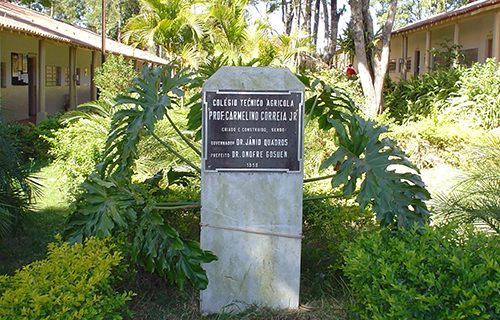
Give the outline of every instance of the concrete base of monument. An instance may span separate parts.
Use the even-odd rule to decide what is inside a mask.
[[[236,67],[223,67],[207,80],[204,87],[203,126],[203,153],[201,183],[201,247],[216,254],[219,260],[203,266],[209,279],[208,288],[200,293],[200,309],[203,314],[240,311],[251,305],[263,306],[278,309],[297,309],[299,301],[303,176],[302,160],[303,148],[303,98],[304,86],[288,69]],[[276,164],[275,157],[267,155],[267,151],[292,150],[290,146],[296,147],[293,158],[290,152]],[[246,165],[241,165],[244,151],[262,152],[262,156],[251,158]],[[285,142],[278,144],[266,144],[266,139]],[[230,114],[241,114],[236,120],[231,118]],[[243,134],[248,129],[253,129],[252,134]],[[288,117],[273,116],[283,114]]]
[[[205,265],[209,281],[208,288],[201,292],[201,312],[205,314],[241,311],[251,305],[263,306],[280,309],[298,309],[299,299],[301,238],[302,175],[285,173],[206,173],[203,177],[203,186],[211,185],[211,190],[205,190],[202,199],[201,244],[204,249],[213,251],[218,257],[218,261]],[[249,196],[256,193],[260,194],[258,199]],[[289,199],[294,194],[300,196]]]

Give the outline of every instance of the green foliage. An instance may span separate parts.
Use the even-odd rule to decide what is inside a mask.
[[[54,160],[54,164],[60,169],[63,175],[59,178],[65,182],[61,185],[63,189],[63,194],[67,194],[71,198],[76,197],[81,191],[81,184],[94,169],[97,163],[100,161],[106,138],[106,132],[96,129],[93,122],[86,119],[81,119],[71,122],[65,127],[55,132],[53,138],[48,139],[52,146],[50,153]]]
[[[459,182],[449,194],[438,194],[435,203],[435,210],[438,215],[438,218],[442,218],[464,224],[471,223],[477,223],[484,224],[499,235],[500,231],[500,138],[493,136],[486,145],[479,147],[475,150],[476,158],[474,162],[468,168],[465,179]]]
[[[385,105],[386,113],[398,123],[403,123],[409,120],[417,120],[436,113],[446,107],[446,100],[459,89],[456,84],[461,74],[461,70],[452,69],[441,70],[421,75],[410,80],[403,80],[395,84],[391,82],[385,89]]]
[[[29,124],[7,123],[0,123],[0,130],[4,136],[12,142],[18,151],[21,163],[28,164],[32,162],[49,160],[49,154],[50,144],[47,139],[53,137],[55,131],[63,126],[60,119],[59,115],[55,115],[43,121],[37,125]]]
[[[500,86],[500,67],[494,59],[489,59],[483,64],[475,64],[470,68],[465,68],[462,70],[456,86],[459,89],[452,93],[448,100],[449,106],[446,111],[446,115],[453,119],[459,119],[463,122],[469,122],[487,129],[493,129],[500,126],[500,96],[498,90]]]
[[[140,181],[147,179],[162,170],[166,171],[170,168],[179,168],[186,167],[179,158],[164,148],[160,142],[155,138],[151,136],[146,136],[139,141],[138,150],[138,155],[135,164],[133,180]],[[184,141],[176,132],[167,119],[164,119],[156,123],[154,132],[157,137],[171,146],[192,163],[199,163],[200,158],[196,151],[185,145]],[[202,149],[200,144],[194,140],[194,134],[191,130],[186,130],[187,116],[189,109],[185,108],[176,108],[169,111],[169,115],[174,123],[178,126],[182,133],[187,139],[192,140],[192,144],[196,144],[196,150]]]
[[[131,84],[133,78],[138,75],[134,68],[132,61],[128,61],[122,56],[109,55],[104,64],[96,69],[95,76],[95,84],[100,93],[99,99],[112,100],[118,95],[127,92],[127,90]]]
[[[409,120],[416,120],[430,116],[435,116],[459,123],[464,123],[469,126],[478,126],[488,129],[494,129],[500,125],[500,98],[498,94],[498,88],[500,84],[500,70],[498,65],[493,59],[489,59],[483,64],[476,63],[471,67],[460,67],[435,71],[421,75],[410,80],[402,81],[396,84],[391,83],[385,87],[385,93],[386,113],[398,123],[403,123]]]
[[[397,28],[403,27],[409,24],[429,17],[440,13],[456,9],[466,4],[471,1],[465,0],[400,0],[398,3],[397,10],[394,23],[394,27]],[[379,21],[387,15],[388,0],[377,0],[372,4],[375,8],[377,17]]]
[[[353,308],[360,319],[496,319],[500,311],[500,303],[498,299],[500,279],[498,271],[500,267],[500,246],[497,238],[478,233],[471,228],[462,231],[452,226],[428,227],[424,229],[401,230],[393,231],[386,229],[376,232],[367,232],[347,249],[344,271],[349,279],[354,302]]]
[[[380,137],[388,130],[384,127],[378,126],[374,121],[367,120],[356,114],[357,108],[352,99],[340,90],[323,85],[324,89],[317,94],[310,97],[305,104],[305,111],[308,118],[317,118],[320,128],[327,130],[334,127],[336,133],[338,148],[330,157],[323,162],[320,169],[334,167],[337,171],[332,180],[332,188],[342,187],[343,196],[350,197],[357,194],[356,200],[363,210],[371,205],[378,221],[383,226],[395,225],[408,228],[416,223],[422,225],[428,222],[429,213],[424,201],[429,199],[430,195],[419,175],[418,168],[410,162],[405,154],[389,139]],[[303,77],[303,81],[310,89],[322,83]],[[360,180],[362,185],[357,185]]]
[[[48,248],[48,255],[46,259],[34,262],[17,271],[14,276],[0,276],[0,318],[5,319],[104,319],[121,319],[127,312],[126,302],[131,299],[132,293],[128,292],[118,293],[112,287],[120,277],[117,273],[122,258],[120,252],[107,240],[89,239],[83,244],[51,243]]]
[[[338,199],[327,199],[323,200],[308,201],[304,204],[303,211],[303,228],[304,238],[302,246],[302,266],[301,270],[305,277],[311,278],[311,286],[321,290],[323,286],[331,285],[330,281],[341,274],[341,269],[344,263],[344,251],[349,244],[353,241],[364,231],[375,228],[375,223],[372,212],[362,210],[350,200],[349,201]]]
[[[21,222],[23,217],[29,210],[29,205],[33,196],[33,184],[29,177],[30,171],[28,166],[23,162],[22,155],[18,148],[14,139],[8,127],[0,123],[0,238],[4,237],[16,227]]]
[[[452,44],[449,40],[445,40],[439,44],[440,48],[435,48],[431,49],[430,53],[433,57],[433,70],[446,70],[452,68],[459,63],[463,62],[464,56],[462,52],[462,46],[457,44]]]
[[[401,125],[397,125],[386,120],[382,120],[390,125],[391,131],[386,134],[396,141],[401,148],[410,155],[410,160],[420,168],[431,168],[443,162],[447,163],[456,167],[463,167],[470,162],[474,160],[471,154],[472,150],[471,141],[478,141],[487,134],[484,130],[457,123],[446,119],[440,119],[436,116],[432,116],[418,121],[409,121]]]
[[[422,225],[428,221],[429,215],[425,202],[430,196],[420,176],[418,168],[410,162],[405,154],[388,138],[381,139],[380,135],[388,130],[383,127],[379,127],[372,121],[364,119],[357,115],[342,114],[342,119],[328,119],[336,131],[339,139],[339,148],[322,164],[321,169],[340,163],[339,170],[332,180],[332,187],[343,186],[343,195],[347,197],[351,196],[358,190],[356,199],[362,209],[371,204],[378,220],[383,227],[395,224],[399,227],[409,228],[415,223]],[[362,180],[361,187],[357,188],[357,180]]]
[[[184,69],[174,74],[174,65],[168,65],[162,68],[143,69],[142,78],[134,79],[129,96],[119,96],[117,105],[126,105],[127,109],[121,109],[114,113],[101,162],[98,167],[98,172],[90,176],[83,186],[86,192],[78,199],[73,214],[69,217],[67,235],[71,241],[80,241],[85,238],[96,235],[101,237],[116,234],[125,234],[131,242],[132,259],[148,271],[158,273],[182,287],[187,277],[198,290],[206,288],[208,281],[205,271],[201,267],[201,263],[209,263],[217,258],[210,252],[201,250],[196,242],[182,240],[161,210],[171,210],[185,207],[185,203],[162,203],[157,200],[168,193],[168,189],[160,187],[160,182],[166,179],[161,171],[142,183],[134,183],[132,179],[139,143],[146,136],[150,135],[164,147],[198,172],[197,167],[181,155],[165,141],[161,140],[154,132],[157,122],[165,118],[188,146],[194,147],[178,129],[168,113],[185,93],[180,88],[193,82]],[[169,170],[166,176],[168,187],[177,183],[184,184],[188,183],[187,177],[192,176],[192,172],[178,173]]]

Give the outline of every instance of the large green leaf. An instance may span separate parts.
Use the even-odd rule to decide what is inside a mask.
[[[79,199],[73,214],[69,216],[67,223],[66,238],[71,242],[80,242],[85,238],[92,236],[106,237],[120,231],[126,230],[129,226],[129,224],[134,222],[137,216],[134,206],[138,203],[138,199],[131,188],[124,186],[118,181],[112,178],[105,180],[100,177],[96,174],[92,174],[82,186],[85,191],[84,196]]]
[[[174,64],[161,68],[143,69],[142,77],[134,79],[129,95],[117,97],[117,106],[122,107],[114,113],[103,156],[103,160],[98,166],[98,172],[92,175],[83,185],[85,192],[79,197],[73,213],[68,218],[66,236],[71,241],[80,241],[91,236],[106,236],[124,233],[132,240],[132,258],[147,270],[165,277],[182,287],[187,280],[191,281],[195,287],[202,289],[206,288],[208,281],[201,264],[213,261],[216,257],[210,252],[201,250],[196,242],[183,241],[175,229],[168,224],[159,210],[179,208],[179,201],[172,206],[167,203],[158,204],[158,200],[166,195],[168,190],[160,186],[160,181],[165,177],[161,171],[139,184],[132,182],[133,167],[137,156],[137,146],[143,136],[150,134],[171,152],[179,156],[174,149],[154,134],[156,122],[166,117],[177,133],[181,134],[167,113],[177,99],[184,95],[181,88],[193,82],[189,74],[184,71],[174,72]],[[193,176],[193,172],[179,172],[171,170],[167,173],[168,187],[175,184],[186,186],[189,182],[188,178]]]
[[[128,94],[117,97],[117,106],[125,106],[126,108],[115,113],[111,125],[103,157],[104,161],[100,166],[100,173],[104,175],[119,174],[130,177],[132,173],[131,169],[137,154],[137,146],[142,136],[147,132],[152,133],[157,121],[161,120],[172,106],[173,98],[183,96],[182,87],[192,83],[191,75],[184,70],[174,72],[175,64],[170,64],[160,68],[143,68],[142,77],[135,78]]]
[[[202,290],[206,288],[208,283],[206,272],[202,269],[201,264],[211,262],[217,259],[215,255],[209,251],[201,250],[198,243],[194,241],[183,241],[180,237],[176,230],[165,223],[162,216],[156,211],[145,212],[141,217],[136,230],[132,245],[133,249],[133,258],[149,272],[155,272],[167,278],[182,288],[185,284],[186,278],[191,281],[196,288]]]
[[[341,120],[332,118],[328,120],[336,131],[340,145],[333,155],[324,162],[321,167],[323,169],[340,163],[337,173],[332,180],[333,187],[342,186],[343,194],[348,197],[357,191],[356,199],[362,209],[366,209],[370,204],[382,226],[395,225],[408,228],[415,224],[424,225],[429,219],[429,213],[425,203],[430,197],[416,167],[411,163],[403,152],[389,138],[381,139],[380,136],[388,130],[383,127],[377,126],[373,121],[367,120],[356,114],[342,113]]]

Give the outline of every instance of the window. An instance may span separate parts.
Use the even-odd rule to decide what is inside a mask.
[[[407,58],[406,61],[406,70],[409,71],[411,70],[412,64],[412,60],[411,58]]]
[[[69,86],[70,82],[70,76],[69,67],[66,67],[64,73],[64,84],[65,86]]]
[[[58,78],[57,73],[57,67],[55,66],[46,66],[45,75],[45,84],[47,87],[56,86],[58,82],[57,83]]]
[[[475,63],[478,62],[478,48],[471,48],[473,49],[468,49],[462,50],[463,57],[462,64],[464,64],[468,66],[470,66]]]
[[[392,73],[395,72],[396,72],[397,62],[396,64],[396,59],[390,59],[388,66],[388,71]]]
[[[79,86],[81,82],[80,80],[81,76],[81,70],[80,68],[76,68],[76,85]]]
[[[19,53],[11,53],[11,72],[12,84],[13,86],[22,85],[27,85],[28,83],[27,56]]]
[[[57,77],[56,82],[57,86],[62,86],[63,84],[63,82],[62,67],[56,67],[56,75]]]
[[[5,88],[7,87],[6,78],[6,64],[5,62],[1,62],[0,65],[0,86],[1,88]]]
[[[491,39],[487,39],[487,56],[485,57],[489,58],[492,58],[493,56],[493,39],[489,38]]]

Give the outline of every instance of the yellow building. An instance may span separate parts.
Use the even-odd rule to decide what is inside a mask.
[[[96,99],[96,90],[93,80],[95,68],[101,64],[101,49],[102,39],[100,35],[88,30],[59,21],[25,8],[0,0],[0,114],[5,121],[39,121],[45,119],[47,115],[71,109],[79,104]],[[137,69],[144,63],[155,64],[164,64],[168,62],[148,52],[131,47],[110,39],[105,42],[106,54],[122,55],[133,61]]]
[[[430,71],[437,62],[433,54],[433,49],[440,50],[442,43],[447,42],[451,45],[460,45],[465,63],[483,62],[488,58],[494,58],[500,62],[500,0],[481,0],[472,2],[455,10],[433,16],[427,19],[421,20],[396,30],[392,34],[389,67],[388,72],[392,79],[404,79]]]

